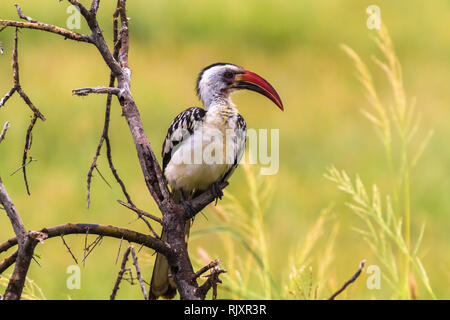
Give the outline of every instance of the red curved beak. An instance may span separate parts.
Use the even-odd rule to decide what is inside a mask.
[[[275,103],[283,112],[284,108],[281,99],[276,91],[271,84],[257,74],[247,70],[243,70],[245,71],[241,74],[236,75],[235,82],[235,87],[239,89],[246,89],[254,91],[259,93],[265,96]]]

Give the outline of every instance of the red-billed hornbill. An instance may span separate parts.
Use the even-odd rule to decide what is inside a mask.
[[[236,65],[228,63],[215,63],[203,69],[198,76],[196,91],[205,108],[194,107],[186,109],[173,120],[169,128],[162,148],[163,172],[176,201],[180,201],[188,215],[192,217],[194,213],[186,200],[190,199],[210,188],[216,198],[222,199],[223,194],[219,185],[222,181],[227,181],[238,165],[244,153],[246,140],[246,123],[230,99],[230,93],[240,89],[248,89],[264,95],[274,102],[283,111],[283,105],[279,96],[273,87],[261,77]],[[176,292],[176,287],[173,280],[169,278],[169,267],[166,259],[162,254],[157,254],[150,287],[150,297],[156,299],[161,296],[165,298],[172,298]],[[191,220],[186,223],[186,240],[189,233]],[[164,229],[160,238],[165,239]]]

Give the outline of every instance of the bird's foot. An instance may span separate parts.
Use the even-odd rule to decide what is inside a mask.
[[[180,189],[180,202],[183,207],[184,210],[187,218],[190,219],[192,219],[195,215],[196,213],[193,208],[190,202],[185,199],[184,194],[182,189]]]
[[[219,182],[215,181],[217,182],[212,183],[211,186],[211,191],[215,199],[215,204],[216,206],[219,199],[222,200],[223,194],[223,192],[221,188],[220,187]]]
[[[196,214],[190,202],[188,201],[182,201],[181,204],[183,207],[187,218],[190,219],[194,218],[195,214]]]

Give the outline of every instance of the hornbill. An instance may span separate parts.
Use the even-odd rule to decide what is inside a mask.
[[[231,63],[215,63],[204,68],[198,76],[196,88],[197,94],[205,108],[191,107],[180,113],[172,122],[169,128],[162,148],[163,168],[163,173],[171,189],[175,201],[182,204],[185,210],[190,217],[194,215],[188,201],[202,192],[210,188],[216,199],[221,199],[223,194],[219,184],[228,180],[236,168],[244,153],[246,140],[246,123],[230,99],[230,94],[239,89],[248,89],[262,94],[274,102],[280,109],[284,110],[282,102],[277,92],[266,80],[256,74]],[[176,287],[169,274],[169,266],[167,260],[163,255],[158,253],[155,262],[150,288],[150,298],[155,299],[161,296],[170,299],[176,294]],[[188,219],[185,230],[187,240],[192,219]],[[163,229],[161,239],[165,241],[165,233]]]

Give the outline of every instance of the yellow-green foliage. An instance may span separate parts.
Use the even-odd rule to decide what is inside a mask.
[[[394,298],[402,297],[406,298],[415,297],[415,284],[409,267],[411,263],[415,268],[431,297],[436,298],[430,285],[429,279],[418,254],[424,231],[425,224],[423,224],[414,250],[411,245],[411,195],[410,174],[411,170],[417,163],[432,135],[432,130],[427,134],[417,149],[414,138],[419,126],[420,117],[417,112],[414,99],[408,101],[405,93],[401,65],[395,53],[391,39],[384,24],[382,23],[374,40],[381,52],[385,61],[372,57],[373,61],[384,71],[393,92],[394,100],[393,106],[389,108],[380,100],[370,72],[362,60],[350,47],[343,45],[343,49],[350,57],[354,61],[359,80],[365,88],[367,97],[374,112],[363,109],[363,113],[377,128],[383,141],[388,165],[392,182],[392,195],[386,195],[385,201],[374,183],[370,196],[358,175],[353,182],[345,171],[340,171],[333,167],[329,168],[325,177],[336,183],[339,189],[352,196],[352,202],[347,204],[365,223],[365,230],[357,229],[367,242],[378,259],[384,266],[382,275],[395,291]],[[393,144],[392,131],[398,135],[398,144]],[[415,147],[415,155],[411,159],[411,147]],[[399,263],[400,256],[404,256],[403,263]],[[398,150],[398,155],[393,155],[393,150]]]
[[[42,289],[37,285],[35,281],[27,277],[25,283],[21,297],[22,299],[27,300],[45,300],[46,298]],[[0,278],[0,288],[2,293],[4,292],[8,284],[10,275],[6,275],[1,275]]]

